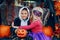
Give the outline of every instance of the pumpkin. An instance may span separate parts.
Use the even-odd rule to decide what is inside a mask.
[[[28,32],[24,29],[18,29],[17,32],[17,36],[21,38],[22,38],[26,37],[27,33]]]
[[[0,38],[9,37],[10,35],[10,26],[0,25]]]
[[[50,36],[51,37],[53,33],[52,28],[49,26],[44,26],[43,28],[43,32],[46,36]]]

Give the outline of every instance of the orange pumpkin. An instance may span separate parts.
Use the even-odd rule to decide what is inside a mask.
[[[53,32],[51,27],[49,26],[45,27],[43,27],[43,33],[48,36],[52,36]]]
[[[27,33],[27,31],[23,29],[18,29],[17,32],[17,36],[21,38],[22,38],[26,37]]]
[[[9,37],[10,35],[10,26],[0,25],[0,38]]]

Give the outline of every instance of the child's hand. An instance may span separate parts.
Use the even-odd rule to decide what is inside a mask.
[[[17,30],[16,28],[15,33],[17,33],[18,28]]]
[[[17,32],[20,28],[17,28],[15,31],[16,34]]]

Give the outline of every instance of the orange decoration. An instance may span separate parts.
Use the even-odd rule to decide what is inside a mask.
[[[59,28],[59,24],[57,22],[55,25],[55,30],[58,30]]]
[[[43,27],[43,33],[48,36],[52,36],[53,32],[51,27],[49,26],[45,27]]]
[[[10,35],[10,26],[0,25],[0,38],[9,37]]]
[[[27,33],[27,31],[23,29],[18,29],[17,32],[17,36],[21,38],[22,38],[26,37]]]
[[[56,16],[59,16],[60,14],[60,2],[55,1],[54,5],[56,12]]]
[[[57,10],[56,12],[56,16],[59,16],[60,14],[60,10]]]
[[[55,5],[54,3],[55,9],[60,10],[60,2],[55,1]]]

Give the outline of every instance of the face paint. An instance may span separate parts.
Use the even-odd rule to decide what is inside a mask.
[[[42,13],[36,10],[33,11],[34,15],[35,15],[39,17],[43,14]]]

